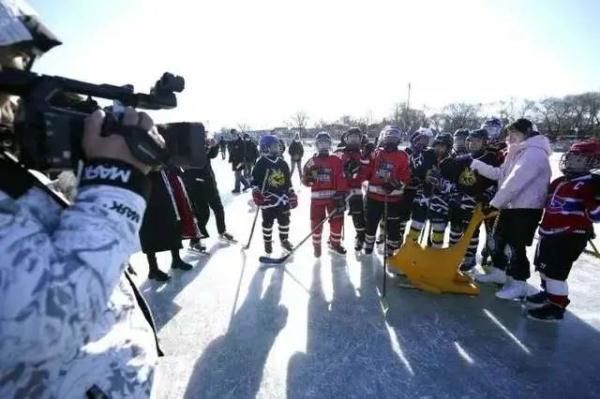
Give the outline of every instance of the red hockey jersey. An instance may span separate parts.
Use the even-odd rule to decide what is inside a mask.
[[[338,149],[335,154],[341,159],[342,163],[343,177],[345,178],[348,189],[348,195],[362,195],[362,184],[366,179],[370,162],[369,159],[364,157],[360,150]],[[350,176],[348,171],[350,163],[355,163],[359,166],[358,173]]]
[[[550,185],[549,196],[539,230],[540,235],[567,234],[593,234],[593,227],[592,222],[600,222],[600,199],[596,194],[596,188],[592,181],[591,175],[587,175],[570,179],[564,176],[554,180]]]
[[[325,202],[333,199],[336,192],[346,192],[348,187],[343,175],[342,160],[337,155],[315,155],[308,160],[304,167],[303,178],[303,183],[307,186],[311,187],[311,195],[312,201]]]
[[[385,201],[386,192],[388,202],[400,202],[402,195],[402,190],[394,190],[388,193],[384,187],[386,183],[394,180],[406,184],[410,181],[410,174],[409,157],[406,152],[401,150],[393,151],[386,151],[382,149],[376,149],[372,155],[367,175],[368,185],[368,197],[380,201]]]

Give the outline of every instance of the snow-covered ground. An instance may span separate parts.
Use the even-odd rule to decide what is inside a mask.
[[[498,301],[493,295],[495,287],[483,287],[479,297],[436,295],[398,288],[394,280],[388,281],[389,311],[386,318],[380,308],[376,288],[382,278],[380,257],[358,257],[350,253],[343,259],[326,253],[316,262],[309,244],[303,247],[284,267],[261,269],[257,259],[262,253],[262,233],[258,227],[250,250],[242,253],[241,244],[228,246],[213,238],[208,239],[209,257],[182,253],[196,267],[190,272],[170,271],[172,279],[166,284],[146,280],[147,266],[143,254],[133,255],[133,264],[138,273],[138,280],[154,312],[165,357],[161,359],[158,371],[157,398],[483,398],[577,398],[600,397],[600,298],[597,294],[600,284],[600,260],[582,254],[570,277],[572,303],[563,323],[557,324],[538,323],[524,318],[519,304]],[[248,205],[250,194],[232,195],[233,179],[229,164],[219,159],[213,162],[225,206],[228,229],[242,242],[246,241],[254,214]],[[296,174],[293,181],[300,192],[300,207],[292,212],[291,238],[295,243],[308,232],[308,190],[300,187]],[[351,247],[353,232],[350,220],[346,217],[346,246]],[[158,258],[162,270],[169,271],[169,253],[161,253]],[[208,230],[216,235],[213,219]],[[539,283],[533,277],[530,282],[534,286]]]

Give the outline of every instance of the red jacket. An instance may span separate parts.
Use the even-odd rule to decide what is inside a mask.
[[[369,159],[363,156],[360,150],[339,149],[335,154],[341,159],[342,163],[343,174],[347,184],[349,195],[362,195],[362,183],[366,180],[370,163]],[[349,177],[346,171],[348,163],[355,162],[359,164],[359,170],[357,174]]]
[[[389,151],[379,148],[372,155],[369,170],[368,168],[367,178],[369,182],[368,189],[368,197],[378,201],[385,201],[386,195],[386,191],[384,184],[393,180],[407,184],[410,180],[410,175],[409,156],[403,150]],[[402,195],[402,190],[394,190],[391,192],[387,193],[387,202],[400,202]]]
[[[311,187],[311,195],[312,201],[321,202],[326,202],[332,200],[337,192],[346,192],[348,188],[345,180],[343,174],[342,160],[338,156],[330,154],[331,155],[313,155],[307,162],[304,167],[303,179],[303,183],[307,186]]]
[[[570,179],[563,176],[553,181],[550,185],[549,196],[539,230],[540,235],[567,234],[593,234],[593,227],[592,222],[600,222],[600,200],[596,195],[596,188],[592,181],[591,175],[587,175]]]

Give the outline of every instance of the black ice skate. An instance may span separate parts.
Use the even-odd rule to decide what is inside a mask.
[[[272,246],[272,242],[270,241],[265,241],[264,244],[265,253],[267,254],[271,254],[273,250]]]
[[[292,251],[294,247],[293,246],[287,239],[281,241],[281,247],[287,251],[290,252]]]
[[[315,258],[320,258],[321,256],[321,247],[320,245],[318,246],[315,245],[314,248],[314,254]]]
[[[535,320],[540,321],[551,322],[555,322],[563,319],[564,315],[565,309],[557,305],[550,302],[546,302],[542,307],[536,309],[532,309],[528,310],[528,317]]]
[[[527,299],[527,304],[530,309],[539,308],[543,307],[546,303],[548,298],[548,295],[546,291],[541,291],[533,295],[527,296],[526,301]]]
[[[356,237],[354,247],[355,251],[359,252],[363,249],[365,242],[363,237]]]
[[[329,243],[328,246],[329,250],[335,254],[338,255],[345,255],[347,252],[345,248],[340,244],[335,244]]]
[[[237,243],[237,239],[236,241],[233,236],[227,232],[223,232],[223,233],[219,235],[219,237],[222,241],[232,243]]]

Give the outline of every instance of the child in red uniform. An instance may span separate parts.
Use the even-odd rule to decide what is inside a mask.
[[[600,221],[600,201],[598,189],[599,175],[589,173],[592,169],[600,168],[600,143],[594,139],[573,144],[560,160],[560,168],[564,175],[550,183],[549,196],[539,230],[540,237],[534,262],[542,280],[542,291],[526,298],[529,306],[528,317],[543,321],[556,321],[562,319],[566,307],[570,302],[568,298],[568,286],[566,281],[573,264],[584,250],[589,239],[594,236],[592,223]]]
[[[361,143],[364,136],[361,130],[356,127],[348,129],[343,138],[335,153],[341,158],[343,167],[343,173],[347,183],[348,189],[348,205],[356,233],[355,242],[355,251],[362,251],[365,239],[365,226],[364,201],[362,187],[369,164],[369,159],[361,150]]]
[[[370,165],[366,177],[368,181],[368,190],[366,205],[366,219],[365,254],[371,254],[373,250],[377,228],[381,220],[385,218],[384,213],[387,201],[387,218],[386,223],[387,245],[386,252],[389,256],[400,244],[401,203],[404,185],[408,183],[410,179],[409,158],[407,154],[398,148],[401,138],[401,132],[399,128],[387,125],[380,134],[380,141],[382,148],[376,149],[372,155]]]
[[[303,184],[311,188],[311,228],[315,229],[320,222],[335,211],[335,215],[329,220],[330,228],[329,249],[336,254],[343,255],[347,252],[341,243],[341,235],[345,206],[346,182],[343,176],[342,160],[337,156],[330,154],[332,143],[329,133],[321,132],[316,135],[315,144],[317,153],[310,158],[303,168]],[[314,231],[312,238],[315,257],[321,257],[321,239],[322,225]]]

